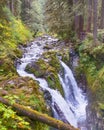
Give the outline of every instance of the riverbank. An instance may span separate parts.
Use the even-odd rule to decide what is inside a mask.
[[[52,37],[48,35],[44,35],[35,39],[36,40],[32,42],[25,47],[22,47],[23,55],[21,59],[18,59],[15,63],[16,68],[17,66],[17,71],[19,75],[17,73],[13,76],[7,81],[3,81],[2,84],[3,88],[2,88],[5,93],[1,95],[4,96],[5,94],[7,98],[29,107],[43,113],[46,113],[59,119],[66,123],[70,123],[76,127],[78,127],[76,122],[80,123],[80,120],[84,119],[85,120],[83,113],[85,113],[85,109],[86,103],[84,98],[83,95],[81,96],[82,92],[78,87],[76,82],[70,69],[64,65],[65,63],[69,64],[70,57],[69,56],[69,45],[64,42]],[[35,129],[40,129],[44,130],[45,129],[50,129],[47,126],[38,122],[39,123],[35,123]],[[30,129],[34,128],[33,122],[29,121],[29,125]],[[60,60],[64,61],[63,65],[61,65]],[[45,94],[45,99],[44,101],[43,91]],[[68,86],[68,89],[63,87]],[[35,81],[32,80],[33,77]],[[61,99],[61,104],[60,102]],[[47,102],[48,104],[45,103]],[[83,107],[83,112],[82,110]],[[72,116],[67,116],[70,115]],[[82,117],[79,116],[81,115]]]
[[[80,57],[79,66],[77,71],[79,74],[78,78],[79,77],[83,74],[87,82],[86,82],[88,87],[87,88],[88,99],[89,105],[87,107],[87,118],[88,130],[94,129],[95,130],[99,130],[99,129],[103,130],[104,128],[103,112],[104,106],[103,108],[104,100],[104,81],[104,56],[103,58],[104,52],[104,44],[102,42],[103,37],[103,33],[99,32],[97,36],[101,38],[98,41],[96,46],[93,45],[93,38],[92,34],[88,34],[86,38],[81,44],[79,48],[79,53]]]

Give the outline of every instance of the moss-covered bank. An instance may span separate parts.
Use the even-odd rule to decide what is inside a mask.
[[[0,96],[2,96],[10,100],[11,103],[17,102],[20,104],[24,104],[22,105],[27,106],[37,110],[40,112],[44,113],[48,113],[47,107],[44,100],[43,94],[40,90],[38,84],[31,79],[29,78],[23,78],[18,75],[16,71],[15,64],[15,60],[21,57],[22,55],[22,51],[17,47],[20,45],[26,45],[32,38],[32,34],[22,22],[18,18],[18,21],[5,7],[5,10],[2,10],[6,17],[2,17],[0,20]],[[18,116],[16,112],[15,112],[10,108],[0,103],[0,129],[3,130],[8,130],[12,129],[13,130],[39,130],[48,130],[49,127],[37,121],[34,122],[25,117]]]
[[[88,90],[89,103],[88,107],[88,111],[90,111],[89,117],[88,115],[88,120],[92,121],[92,128],[95,130],[102,129],[104,127],[102,122],[104,122],[103,119],[104,115],[103,111],[104,107],[103,108],[104,100],[104,43],[102,43],[101,37],[103,37],[104,33],[101,33],[101,30],[99,34],[98,32],[98,41],[96,46],[94,46],[93,39],[93,38],[92,34],[88,34],[86,38],[81,44],[79,48],[80,59],[80,63],[78,68],[77,69],[79,73],[79,76],[82,73],[86,75],[86,79],[87,79],[88,86],[87,90]],[[93,116],[95,111],[96,115],[97,116]],[[98,120],[100,119],[101,121]],[[99,38],[100,36],[100,40]],[[97,126],[98,124],[98,128]]]

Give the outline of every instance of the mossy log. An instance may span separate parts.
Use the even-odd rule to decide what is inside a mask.
[[[27,116],[29,118],[33,120],[37,120],[38,121],[46,124],[55,128],[58,128],[58,130],[77,130],[79,129],[75,128],[69,124],[65,124],[65,123],[61,121],[48,116],[48,115],[40,113],[40,112],[33,110],[32,109],[22,105],[16,103],[12,104],[7,100],[2,97],[0,97],[0,102],[8,106],[10,106],[16,111],[18,111],[16,112],[23,116]]]

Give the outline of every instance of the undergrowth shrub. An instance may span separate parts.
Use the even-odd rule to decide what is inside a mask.
[[[86,76],[88,84],[89,89],[92,94],[92,96],[94,99],[94,101],[96,101],[104,103],[104,93],[103,95],[104,91],[104,46],[102,42],[98,39],[98,43],[97,46],[94,46],[93,42],[93,38],[92,34],[88,34],[86,38],[81,44],[79,48],[80,60],[80,64],[79,71],[84,72]],[[98,36],[100,35],[98,32]]]
[[[1,33],[0,38],[0,51],[7,53],[10,51],[11,52],[12,50],[16,50],[18,46],[20,43],[23,44],[24,44],[32,38],[32,34],[25,26],[20,19],[16,19],[10,12],[8,8],[7,10],[6,6],[5,8],[3,8],[4,13],[5,11],[5,16],[6,18],[1,19],[0,22],[0,35]]]

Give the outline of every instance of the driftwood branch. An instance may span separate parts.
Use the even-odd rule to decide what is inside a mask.
[[[36,120],[40,122],[44,123],[55,128],[58,128],[58,130],[77,130],[79,129],[75,128],[69,124],[65,124],[65,123],[61,121],[48,116],[48,115],[40,113],[41,112],[36,111],[26,107],[26,106],[21,105],[16,103],[12,104],[7,100],[2,97],[0,97],[0,102],[8,106],[13,106],[11,107],[21,115],[26,116],[31,119],[34,120]]]

